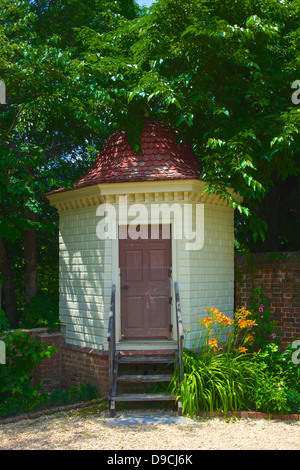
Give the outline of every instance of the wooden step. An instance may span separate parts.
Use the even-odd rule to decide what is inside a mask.
[[[117,402],[135,402],[140,401],[144,402],[145,401],[173,401],[177,399],[177,396],[171,396],[167,394],[163,393],[143,393],[141,394],[122,394],[115,397],[114,396],[114,400]]]
[[[121,375],[116,379],[120,382],[130,382],[139,383],[158,382],[171,382],[172,378],[172,375],[163,374],[149,375]]]
[[[156,355],[158,356],[155,355],[151,356],[120,356],[117,360],[119,364],[151,364],[170,364],[174,362],[175,358],[174,356],[166,355],[160,355],[162,356]]]

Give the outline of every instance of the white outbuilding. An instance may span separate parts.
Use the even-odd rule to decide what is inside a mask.
[[[161,122],[150,118],[145,118],[141,138],[141,151],[133,152],[124,131],[113,134],[107,141],[90,170],[70,189],[62,189],[46,195],[50,202],[59,212],[60,310],[60,320],[65,342],[62,358],[62,372],[69,384],[93,378],[100,391],[107,390],[99,381],[107,380],[109,340],[109,317],[114,329],[115,352],[144,355],[169,353],[178,349],[178,298],[175,291],[177,285],[179,295],[182,323],[184,332],[184,347],[193,347],[198,324],[197,319],[205,314],[205,308],[215,307],[232,317],[234,306],[234,210],[225,200],[213,194],[203,193],[205,182],[201,180],[202,168],[188,143],[177,145],[176,134]],[[80,373],[80,354],[85,355],[85,365]],[[89,363],[93,372],[87,373]],[[102,370],[100,376],[95,370]]]

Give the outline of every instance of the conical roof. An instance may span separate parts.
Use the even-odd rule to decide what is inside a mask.
[[[74,187],[105,183],[167,180],[186,179],[199,179],[202,169],[191,147],[188,143],[184,143],[178,146],[176,142],[176,136],[168,127],[161,122],[151,118],[144,118],[144,123],[141,135],[141,151],[134,152],[126,136],[125,131],[116,132],[110,136],[89,171],[75,183]]]
[[[199,179],[202,169],[200,164],[189,143],[185,142],[178,146],[176,140],[176,135],[162,122],[149,117],[145,117],[140,139],[141,143],[141,150],[137,152],[134,151],[127,138],[125,130],[116,132],[109,137],[99,154],[98,154],[94,163],[87,173],[74,183],[73,189],[103,183],[112,183],[129,182],[170,180]],[[71,189],[61,188],[48,194],[60,193]]]

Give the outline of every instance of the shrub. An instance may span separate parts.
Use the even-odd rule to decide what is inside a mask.
[[[20,410],[29,411],[36,402],[45,398],[39,393],[40,385],[33,386],[31,382],[30,373],[44,360],[50,357],[57,349],[52,346],[48,346],[35,338],[33,338],[26,332],[19,330],[7,331],[8,324],[5,320],[5,315],[1,314],[0,318],[1,322],[2,331],[0,331],[1,340],[5,343],[6,363],[0,365],[0,414],[4,415]]]
[[[0,416],[3,417],[24,412],[31,411],[45,407],[92,400],[98,396],[96,388],[89,385],[85,385],[81,384],[79,388],[74,387],[70,390],[55,390],[50,396],[46,393],[41,391],[41,385],[32,385],[30,375],[35,368],[39,366],[42,361],[50,357],[52,353],[58,351],[55,347],[47,345],[31,336],[26,332],[19,330],[8,331],[9,326],[4,312],[0,309],[0,339],[5,342],[6,356],[6,364],[0,364]]]
[[[286,384],[282,381],[278,381],[278,378],[274,377],[270,373],[266,373],[261,377],[257,377],[255,386],[250,392],[247,396],[248,402],[253,404],[251,405],[255,410],[267,413],[274,414],[284,414],[290,411],[287,400],[287,391]]]
[[[255,360],[260,363],[262,368],[270,375],[277,378],[278,382],[279,381],[283,380],[286,384],[289,389],[298,389],[300,392],[300,364],[293,363],[292,356],[293,352],[292,345],[290,345],[283,351],[280,350],[277,344],[270,343],[265,346],[265,349],[261,351],[254,356]]]
[[[69,404],[69,392],[68,390],[64,390],[56,389],[50,394],[49,399],[49,406],[61,406]]]
[[[48,407],[64,406],[70,404],[86,401],[91,401],[98,398],[98,394],[97,389],[89,384],[80,384],[79,388],[75,386],[68,390],[57,389],[49,394],[45,392],[41,392],[36,388],[28,395],[26,392],[23,396],[12,395],[0,404],[0,417],[4,417],[22,413],[44,409]]]
[[[180,397],[184,412],[192,416],[202,411],[210,412],[217,411],[223,412],[240,410],[245,407],[269,413],[287,413],[298,406],[299,374],[299,364],[294,364],[291,358],[293,351],[290,347],[284,352],[280,352],[277,344],[264,342],[264,350],[255,351],[255,337],[254,332],[258,325],[252,313],[243,308],[236,311],[234,317],[234,321],[214,308],[205,310],[207,314],[205,318],[197,320],[198,328],[196,335],[196,340],[192,350],[184,350],[183,360],[184,364],[184,379],[180,383],[179,370],[176,370],[171,383],[170,392]]]
[[[296,390],[292,390],[287,392],[287,403],[288,407],[292,414],[293,413],[299,413],[300,415],[300,392]]]
[[[277,326],[277,322],[274,320],[270,320],[271,312],[268,308],[269,302],[264,296],[265,293],[261,286],[253,289],[251,300],[251,310],[255,319],[256,326],[254,334],[255,336],[255,343],[256,350],[264,349],[268,343],[273,342],[271,343],[281,344],[281,337],[280,339],[281,332],[278,331]]]
[[[96,387],[93,386],[89,384],[80,384],[80,386],[78,394],[78,401],[89,401],[98,398],[98,393]]]
[[[171,392],[180,396],[183,408],[183,412],[193,416],[202,411],[210,412],[217,411],[223,412],[240,410],[243,403],[244,396],[250,393],[255,386],[258,375],[262,375],[261,368],[250,359],[246,354],[242,353],[235,355],[221,353],[211,356],[207,356],[201,357],[201,354],[196,354],[192,351],[185,350],[183,358],[184,364],[184,379],[180,384],[178,371],[176,371],[171,384]]]
[[[224,412],[231,411],[238,411],[242,405],[244,395],[250,392],[255,385],[257,377],[263,374],[262,367],[252,360],[252,355],[247,353],[249,346],[253,340],[251,332],[255,322],[251,317],[251,313],[244,308],[236,311],[234,321],[215,308],[206,309],[207,316],[203,319],[197,319],[198,329],[196,336],[196,340],[192,351],[185,350],[183,359],[184,363],[184,380],[180,383],[178,370],[175,374],[171,386],[171,392],[180,396],[184,412],[192,416],[202,411],[211,412],[215,410]],[[222,340],[227,337],[226,343]]]
[[[248,397],[248,407],[264,412],[276,414],[294,412],[299,412],[294,410],[297,406],[297,397],[300,390],[300,364],[293,364],[292,357],[293,350],[291,346],[287,347],[285,351],[280,351],[278,345],[273,343],[269,343],[265,345],[265,349],[253,355],[253,359],[261,368],[264,373],[264,377],[263,381],[257,379],[257,384],[254,390]]]
[[[81,383],[79,387],[74,386],[69,390],[56,390],[52,392],[49,398],[49,403],[51,406],[58,405],[62,405],[81,402],[88,401],[98,398],[98,394],[97,389],[93,386],[89,384],[83,384]]]
[[[28,333],[20,330],[15,330],[1,335],[2,341],[4,341],[6,348],[6,364],[2,365],[0,369],[0,400],[11,394],[17,394],[21,395],[28,389],[32,388],[30,377],[30,373],[45,359],[49,358],[56,348],[47,345],[36,339],[31,337]]]

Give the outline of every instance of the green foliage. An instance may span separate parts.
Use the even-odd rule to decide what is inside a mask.
[[[0,310],[0,335],[4,332],[9,330],[9,325],[7,317],[5,313],[1,308]]]
[[[24,312],[25,256],[22,244],[24,230],[29,229],[37,233],[38,267],[38,294],[57,294],[58,263],[57,242],[57,215],[41,195],[60,186],[70,187],[85,172],[109,135],[115,130],[125,128],[134,149],[138,149],[142,118],[145,110],[180,131],[180,140],[188,139],[204,168],[202,177],[207,183],[204,191],[219,195],[236,209],[236,234],[238,250],[245,251],[251,247],[263,248],[268,222],[277,219],[276,227],[284,227],[284,231],[269,230],[280,247],[298,248],[299,208],[297,204],[299,188],[299,108],[291,102],[291,85],[297,77],[299,65],[299,2],[214,0],[209,3],[205,0],[157,0],[149,11],[140,11],[134,1],[86,0],[62,0],[51,2],[46,0],[9,2],[0,0],[0,77],[7,87],[7,104],[0,107],[0,235],[4,240],[15,281],[19,312]],[[270,201],[283,201],[282,194],[289,194],[283,206],[269,205]],[[287,184],[274,198],[272,189],[283,182]],[[38,217],[34,221],[25,216],[25,207]],[[243,203],[232,193],[233,188],[243,196]],[[295,187],[290,192],[290,177]]]
[[[264,350],[259,352],[255,357],[256,362],[260,363],[262,369],[268,372],[268,374],[277,379],[277,381],[283,381],[289,389],[296,389],[300,391],[300,365],[293,362],[292,358],[293,350],[291,344],[283,351],[280,350],[277,344],[270,343],[266,345]]]
[[[6,364],[1,365],[0,372],[0,400],[4,401],[12,396],[16,398],[35,396],[39,387],[33,387],[31,383],[30,374],[42,361],[50,357],[56,350],[53,346],[48,346],[36,339],[31,337],[28,333],[20,330],[14,330],[14,331],[3,333],[1,337],[5,344],[6,352]]]
[[[281,332],[277,329],[277,322],[274,320],[269,320],[272,315],[271,311],[267,308],[269,304],[268,300],[264,296],[265,292],[263,288],[259,286],[253,289],[251,300],[251,310],[255,318],[256,325],[254,333],[255,335],[255,344],[256,348],[261,349],[265,349],[266,345],[271,342],[275,344],[280,344],[281,342],[280,336]]]
[[[216,354],[207,361],[203,360],[201,350],[197,355],[191,351],[185,351],[183,359],[184,361],[184,379],[180,384],[179,379],[179,372],[175,374],[172,383],[172,393],[179,394],[183,407],[183,412],[193,416],[202,411],[210,412],[219,411],[226,414],[229,411],[239,411],[243,403],[243,398],[255,388],[256,384],[257,378],[262,375],[262,369],[245,354],[236,355]]]
[[[51,330],[55,330],[59,325],[59,317],[58,300],[56,296],[52,297],[48,295],[38,295],[31,300],[29,304],[25,305],[24,314],[22,321],[22,327],[30,329],[40,327],[47,327]]]
[[[28,229],[37,233],[37,249],[31,245],[35,256],[37,250],[39,267],[33,267],[37,272],[37,293],[42,294],[49,289],[53,296],[55,287],[53,281],[58,276],[50,276],[57,271],[58,261],[57,214],[42,197],[44,193],[61,186],[70,187],[87,169],[108,136],[111,110],[107,88],[107,68],[101,66],[96,77],[88,69],[88,60],[83,60],[89,46],[82,38],[94,34],[98,36],[113,31],[116,26],[136,16],[138,9],[133,1],[124,2],[120,0],[115,2],[98,0],[49,2],[45,0],[10,2],[0,0],[0,36],[1,40],[0,75],[6,86],[6,104],[0,107],[0,233],[14,277],[20,315],[23,311],[26,288],[26,259],[32,259],[22,247],[24,230]],[[25,213],[25,208],[29,209],[35,220],[31,220]],[[5,302],[5,288],[2,296]],[[16,315],[10,312],[10,319]]]
[[[69,391],[67,390],[63,390],[57,389],[52,392],[49,398],[49,405],[52,406],[57,406],[62,405],[60,406],[67,405],[69,402]]]
[[[247,397],[248,400],[256,410],[266,413],[275,414],[284,414],[290,411],[287,400],[287,392],[286,385],[281,381],[277,381],[279,380],[266,372],[262,378],[258,377],[255,386]]]
[[[94,387],[89,384],[80,384],[79,387],[74,386],[69,390],[56,389],[49,394],[48,393],[35,390],[30,394],[25,394],[20,397],[11,396],[0,404],[0,417],[5,417],[19,414],[25,412],[29,412],[46,409],[50,407],[63,406],[80,402],[84,402],[91,401],[98,398],[98,393],[95,387]]]
[[[284,352],[280,354],[276,348],[274,352],[241,354],[237,356],[220,352],[212,356],[208,360],[208,355],[191,351],[184,351],[184,379],[180,384],[179,371],[175,372],[171,385],[170,392],[179,395],[183,405],[183,412],[193,416],[203,411],[210,413],[217,411],[224,413],[231,411],[235,412],[246,409],[275,414],[298,413],[300,402],[300,371],[299,366],[292,363],[290,353]]]
[[[235,312],[234,321],[215,308],[206,309],[206,317],[201,320],[197,319],[197,327],[195,343],[192,351],[185,350],[183,359],[184,365],[184,379],[180,384],[178,371],[174,376],[171,386],[172,393],[179,394],[183,408],[183,412],[194,415],[202,411],[210,412],[221,411],[225,414],[229,411],[239,411],[242,406],[244,396],[250,393],[255,386],[257,378],[264,373],[261,366],[253,361],[252,356],[246,353],[253,338],[249,333],[255,322],[250,318],[252,314],[244,309],[240,309]]]
[[[74,387],[69,391],[54,391],[50,396],[46,393],[40,390],[42,384],[32,385],[31,375],[35,368],[39,366],[44,360],[49,358],[57,349],[52,346],[48,346],[42,342],[34,338],[26,332],[19,330],[9,331],[9,327],[6,314],[0,309],[0,339],[5,342],[6,356],[6,363],[0,366],[0,416],[7,416],[24,412],[32,411],[44,407],[81,401],[88,401],[97,398],[97,392],[95,388],[90,385],[85,385],[81,384],[79,388]]]
[[[260,411],[270,413],[285,413],[294,412],[294,406],[293,397],[297,397],[300,390],[300,364],[295,364],[292,360],[292,355],[293,351],[291,345],[282,352],[279,348],[277,344],[271,343],[266,345],[264,350],[254,355],[253,359],[260,367],[264,374],[263,380],[258,379],[257,384],[248,398],[254,408]]]
[[[254,215],[250,222],[256,237],[264,237],[265,224],[255,216],[255,206],[271,185],[275,173],[282,179],[291,174],[299,174],[297,151],[299,147],[299,114],[291,101],[291,85],[297,72],[298,2],[252,2],[245,0],[240,2],[215,0],[208,6],[206,1],[158,0],[148,12],[142,12],[135,19],[131,5],[125,13],[121,4],[122,16],[118,14],[118,5],[108,6],[105,15],[95,3],[96,14],[90,16],[90,1],[82,10],[82,17],[78,14],[68,18],[73,27],[71,42],[75,46],[70,59],[79,80],[75,89],[76,114],[82,115],[95,131],[103,126],[97,116],[101,115],[111,128],[126,127],[132,137],[133,145],[138,147],[138,134],[144,109],[179,129],[183,139],[189,139],[205,168],[202,177],[208,181],[207,191],[218,193],[227,199],[245,216]],[[62,37],[66,32],[59,16],[59,7],[40,12],[38,7],[34,12],[40,20],[56,23],[56,28]],[[228,188],[236,188],[246,200],[242,206],[232,195]],[[65,1],[66,12],[76,7]]]
[[[60,390],[58,389],[52,392],[49,397],[49,402],[48,402],[50,406],[62,405],[81,402],[90,401],[94,399],[98,398],[98,394],[97,389],[93,386],[89,384],[83,384],[81,383],[79,387],[74,386],[69,390]]]
[[[4,341],[6,350],[6,363],[0,366],[0,397],[1,409],[5,410],[11,407],[17,409],[24,407],[28,410],[39,398],[40,385],[32,386],[30,375],[37,366],[44,360],[50,357],[52,353],[58,351],[52,346],[48,346],[36,339],[31,337],[28,333],[20,330],[15,330],[10,332],[3,332],[1,336],[2,341]]]
[[[299,33],[297,18],[299,14],[299,2],[245,1],[240,2],[216,0],[212,2],[179,0],[157,0],[148,13],[144,13],[127,27],[123,26],[114,33],[114,44],[132,44],[127,62],[135,65],[120,77],[122,90],[127,79],[129,102],[144,103],[153,115],[161,118],[180,130],[181,138],[190,140],[204,168],[202,178],[208,182],[206,190],[224,197],[238,212],[237,237],[241,233],[241,242],[244,247],[243,235],[253,236],[255,241],[264,240],[267,225],[257,214],[258,205],[272,186],[274,180],[283,180],[290,175],[299,176],[299,111],[291,102],[291,85],[297,74],[299,55],[296,44]],[[235,188],[244,198],[242,205],[229,190]],[[107,58],[110,63],[110,70],[118,70],[111,59]]]
[[[5,418],[11,416],[20,414],[26,412],[32,412],[38,407],[42,405],[46,399],[46,394],[42,394],[36,389],[30,391],[26,390],[21,396],[10,396],[0,403],[0,417]]]
[[[300,392],[296,390],[292,390],[287,392],[287,404],[291,413],[293,413],[300,414]]]
[[[292,345],[282,352],[276,342],[263,342],[263,349],[256,351],[255,333],[254,329],[258,327],[254,315],[245,309],[239,309],[235,312],[234,321],[220,312],[215,307],[206,310],[207,315],[202,320],[198,319],[195,343],[192,350],[185,350],[183,358],[184,368],[184,378],[180,383],[180,371],[176,370],[170,386],[170,392],[179,396],[183,407],[183,412],[193,416],[202,411],[209,412],[217,411],[225,413],[232,411],[236,412],[243,409],[257,410],[268,413],[290,413],[297,405],[297,394],[300,390],[300,365],[294,362]]]

